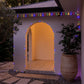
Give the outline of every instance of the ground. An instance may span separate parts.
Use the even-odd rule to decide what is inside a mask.
[[[0,62],[0,84],[81,84],[81,81],[80,77],[77,78],[71,82],[64,80],[62,76],[52,75],[48,75],[38,74],[24,73],[17,72],[13,71],[13,66],[14,68],[13,62]]]

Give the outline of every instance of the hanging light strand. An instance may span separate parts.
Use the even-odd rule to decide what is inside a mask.
[[[40,13],[30,13],[22,14],[18,14],[14,17],[20,18],[18,17],[22,18],[33,17],[43,17],[47,16],[45,17],[54,16],[69,16],[76,15],[77,17],[77,21],[78,29],[80,29],[80,14],[78,10],[76,11],[78,12],[71,12],[73,11],[67,12],[52,12]]]
[[[80,17],[78,12],[49,12],[45,13],[30,13],[26,14],[28,13],[24,14],[18,14],[16,15],[17,19],[19,17],[25,18],[24,17],[26,18],[27,17],[38,17],[51,16],[61,16],[66,15],[70,16],[73,15],[77,15],[77,18],[81,18]]]

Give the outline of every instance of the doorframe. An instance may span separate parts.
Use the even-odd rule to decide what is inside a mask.
[[[41,23],[41,22],[35,22],[35,23],[33,23],[32,25],[29,26],[29,28],[28,28],[25,36],[25,68],[27,70],[28,69],[28,60],[27,59],[28,59],[28,56],[27,56],[27,36],[29,32],[30,32],[32,25],[36,24],[36,23]],[[55,54],[54,54],[54,71],[53,72],[55,72]],[[53,32],[53,33],[55,32],[53,30],[52,27],[48,24],[46,22],[42,22],[42,23],[45,23],[50,26]],[[55,36],[54,36],[54,39],[55,39]],[[54,42],[54,43],[56,43]],[[55,51],[54,52],[55,53]],[[54,34],[55,35],[55,34]],[[32,41],[31,41],[32,42]],[[55,45],[55,44],[54,44]],[[31,49],[32,50],[32,49]]]

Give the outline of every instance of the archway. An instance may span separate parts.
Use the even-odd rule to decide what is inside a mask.
[[[47,24],[43,22],[40,22],[36,23],[31,26],[30,27],[27,32],[26,37],[26,47],[27,45],[26,52],[26,68],[27,70],[31,70],[46,71],[54,71],[54,33],[51,27]]]

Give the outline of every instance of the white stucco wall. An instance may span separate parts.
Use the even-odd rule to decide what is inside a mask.
[[[26,32],[30,25],[32,25],[34,23],[41,21],[46,23],[50,25],[54,32],[54,37],[55,35],[54,42],[54,46],[55,54],[54,58],[55,62],[55,72],[56,74],[60,74],[60,70],[61,56],[62,54],[61,49],[61,45],[58,45],[58,43],[60,39],[60,34],[56,32],[59,31],[60,31],[61,27],[62,28],[61,24],[68,24],[73,23],[77,24],[77,20],[76,16],[53,16],[51,17],[37,17],[23,18],[22,21],[22,25],[18,26],[20,30],[18,31],[16,35],[14,35],[14,48],[15,46],[14,53],[14,59],[15,65],[14,69],[17,70],[24,71],[25,69],[25,36]],[[80,62],[80,57],[79,55],[78,58],[79,61],[77,62]],[[79,75],[79,72],[78,73]]]

